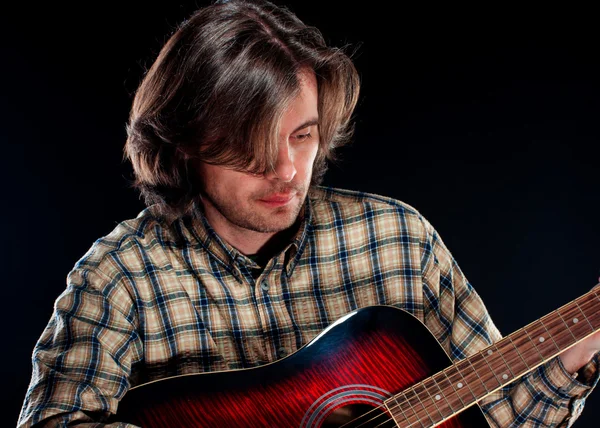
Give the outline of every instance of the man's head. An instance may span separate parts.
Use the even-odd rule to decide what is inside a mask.
[[[319,122],[317,81],[313,71],[305,68],[299,75],[300,89],[298,95],[287,105],[280,122],[277,154],[271,169],[263,173],[254,174],[204,162],[198,162],[198,169],[203,188],[202,201],[205,213],[215,230],[225,235],[238,234],[244,230],[263,233],[275,233],[289,228],[296,220],[307,194],[311,181],[313,166],[319,150]]]
[[[319,183],[326,169],[326,159],[332,159],[334,149],[347,141],[351,133],[350,119],[357,100],[359,87],[358,76],[350,59],[339,49],[328,47],[317,29],[304,25],[293,13],[267,2],[228,1],[201,9],[181,25],[166,43],[138,89],[131,111],[126,152],[134,167],[136,183],[148,203],[159,203],[169,214],[180,215],[188,212],[202,193],[207,201],[221,197],[214,192],[218,172],[225,170],[247,177],[264,179],[263,185],[253,188],[251,197],[296,193],[305,196],[307,185]],[[288,126],[303,124],[290,122],[291,112],[302,102],[315,104],[317,124],[311,127],[314,154],[307,170],[304,161],[290,181],[281,175],[282,158],[296,156],[298,131]],[[317,99],[307,102],[308,93],[313,93]]]

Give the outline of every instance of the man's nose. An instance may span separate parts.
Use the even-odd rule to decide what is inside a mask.
[[[296,174],[296,170],[294,165],[293,158],[290,152],[289,144],[281,144],[279,148],[276,161],[273,169],[265,174],[266,179],[278,179],[285,182],[290,182],[294,178]]]

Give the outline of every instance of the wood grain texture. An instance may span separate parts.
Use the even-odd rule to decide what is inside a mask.
[[[448,366],[451,362],[438,343],[424,326],[408,313],[389,306],[376,306],[357,310],[331,326],[314,340],[290,356],[271,364],[249,369],[175,377],[143,385],[128,392],[120,404],[114,421],[129,422],[146,427],[300,427],[339,426],[349,418],[355,420],[347,427],[395,427],[391,414],[384,411],[372,412],[367,411],[382,405],[383,401]],[[473,406],[439,426],[448,427],[489,427],[478,407]],[[416,423],[414,414],[424,414],[416,408],[411,420],[398,420],[398,426],[432,426],[425,422]],[[357,409],[365,416],[354,419],[357,414],[343,418],[344,414]]]

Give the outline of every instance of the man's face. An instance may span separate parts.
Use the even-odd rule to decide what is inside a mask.
[[[313,163],[317,154],[319,138],[318,121],[318,96],[316,79],[313,72],[305,72],[300,75],[301,89],[298,97],[293,100],[283,115],[280,129],[278,153],[274,170],[262,175],[257,175],[233,170],[225,167],[201,163],[199,167],[204,188],[202,198],[207,219],[219,234],[226,235],[238,232],[249,231],[273,234],[291,227],[294,223],[305,200],[311,180]]]

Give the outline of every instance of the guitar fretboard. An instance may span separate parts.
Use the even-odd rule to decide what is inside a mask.
[[[392,397],[384,403],[396,421],[402,421],[402,426],[411,427],[435,426],[473,405],[491,393],[519,378],[600,329],[600,297],[595,289],[506,337],[480,352],[459,362]]]

